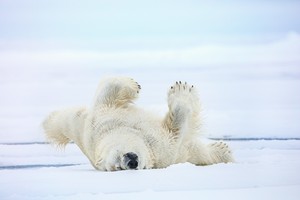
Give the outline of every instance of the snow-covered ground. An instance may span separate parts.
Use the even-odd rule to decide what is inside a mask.
[[[298,172],[300,167],[300,140],[274,141],[232,141],[228,142],[233,150],[236,162],[228,164],[220,164],[202,167],[185,163],[174,165],[164,169],[133,171],[103,172],[95,171],[75,144],[71,144],[63,151],[54,150],[50,145],[44,144],[10,145],[0,145],[0,199],[24,200],[31,199],[104,199],[214,199],[218,198],[225,199],[284,199],[295,200],[300,198],[300,176]]]

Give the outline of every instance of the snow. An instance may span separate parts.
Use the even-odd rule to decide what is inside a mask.
[[[197,166],[187,163],[173,165],[165,169],[141,170],[109,172],[102,172],[94,170],[75,144],[71,144],[63,151],[56,150],[47,144],[7,145],[0,145],[1,154],[0,173],[0,199],[127,199],[137,198],[148,199],[158,198],[179,199],[183,198],[194,199],[205,198],[242,199],[298,199],[300,194],[300,176],[298,172],[300,165],[300,140],[294,140],[279,141],[275,140],[269,141],[262,140],[258,141],[229,141],[234,153],[236,163],[218,164],[210,166]],[[75,164],[72,166],[62,166],[58,164]],[[26,168],[26,165],[34,165],[38,166]],[[21,166],[15,169],[11,166]]]

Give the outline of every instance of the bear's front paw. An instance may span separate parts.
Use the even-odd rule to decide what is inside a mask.
[[[180,81],[178,81],[172,86],[171,87],[169,91],[169,95],[174,94],[181,95],[185,95],[183,94],[187,95],[193,91],[194,87],[195,86],[187,84],[187,82],[184,82],[184,83]]]
[[[168,96],[168,101],[169,107],[173,107],[171,106],[176,105],[176,102],[185,102],[183,103],[187,105],[185,106],[191,107],[192,110],[197,111],[199,108],[199,101],[195,87],[192,85],[187,84],[187,82],[184,82],[178,81],[169,89]]]
[[[126,77],[124,78],[123,78],[122,82],[123,86],[127,86],[131,89],[129,90],[133,90],[135,94],[136,93],[139,93],[141,89],[141,85],[132,78],[128,78]]]

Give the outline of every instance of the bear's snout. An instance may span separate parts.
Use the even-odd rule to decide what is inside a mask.
[[[134,152],[130,152],[125,154],[124,155],[124,160],[126,165],[128,169],[137,169],[138,165],[138,158],[137,154],[133,153]]]

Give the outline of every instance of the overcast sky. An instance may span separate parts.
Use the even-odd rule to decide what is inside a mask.
[[[300,1],[292,0],[260,0],[246,1],[242,0],[218,1],[186,0],[154,0],[150,1],[132,0],[95,0],[85,1],[75,0],[71,1],[55,0],[0,0],[0,41],[1,49],[33,47],[39,46],[66,48],[107,48],[119,45],[125,47],[144,45],[147,49],[154,45],[168,46],[172,47],[190,45],[197,43],[266,41],[283,37],[290,32],[300,32]]]

